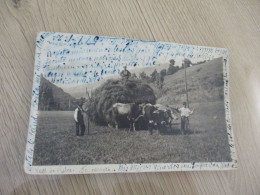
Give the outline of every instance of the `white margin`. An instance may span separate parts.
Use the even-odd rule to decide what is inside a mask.
[[[230,147],[232,162],[201,162],[197,163],[193,162],[187,163],[167,163],[145,164],[110,164],[88,165],[66,165],[44,166],[33,166],[33,156],[35,140],[36,129],[38,108],[38,101],[40,81],[41,68],[41,50],[44,44],[44,39],[51,35],[55,32],[39,32],[36,40],[35,61],[33,85],[32,93],[31,108],[29,122],[28,135],[26,147],[24,169],[27,174],[42,175],[76,174],[83,174],[106,173],[125,173],[148,172],[158,172],[181,171],[213,170],[231,170],[237,168],[237,157],[236,153],[234,140],[233,129],[231,123],[231,116],[229,92],[229,75],[228,54],[225,56],[223,56],[223,68],[224,90],[224,102],[226,118],[226,122],[227,134]],[[204,48],[215,48],[211,47],[197,46]],[[158,43],[169,43],[167,42],[159,42],[155,41]],[[174,44],[183,45],[185,44],[174,43]],[[68,33],[58,33],[61,34],[70,34]],[[216,48],[218,49],[227,50],[222,48]],[[113,38],[112,36],[107,38]]]

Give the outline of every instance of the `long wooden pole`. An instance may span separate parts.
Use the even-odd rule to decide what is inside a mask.
[[[88,136],[90,134],[89,127],[90,120],[89,119],[89,115],[87,113],[88,119]]]
[[[90,124],[89,126],[90,121],[89,116],[89,112],[87,112],[88,124],[87,128],[88,130],[88,136],[90,133]],[[90,103],[90,98],[89,93],[87,89],[87,86],[86,89],[86,94],[88,98],[88,101],[87,105],[88,103],[87,107],[87,111],[88,111],[88,107]]]
[[[184,63],[185,75],[185,84],[186,92],[187,106],[189,109],[189,105],[188,92],[187,79],[186,72],[186,64],[184,59]]]

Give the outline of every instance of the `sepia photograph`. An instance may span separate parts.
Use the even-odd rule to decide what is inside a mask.
[[[226,49],[155,41],[136,40],[132,39],[100,36],[49,32],[42,32],[37,35],[35,62],[35,74],[32,95],[32,101],[25,162],[25,169],[28,173],[43,174],[71,174],[125,172],[181,171],[198,170],[226,170],[235,168],[237,163],[232,130],[229,103],[228,54]]]
[[[53,84],[41,75],[40,85],[37,129],[33,165],[61,165],[139,163],[210,162],[222,162],[231,161],[228,139],[226,129],[224,103],[223,58],[217,58],[206,61],[195,61],[185,58],[177,63],[172,59],[159,65],[151,67],[131,67],[123,66],[119,74],[94,83],[61,88]]]

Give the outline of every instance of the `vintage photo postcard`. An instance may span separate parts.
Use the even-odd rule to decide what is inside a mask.
[[[97,173],[128,172],[179,171],[204,170],[222,170],[233,169],[237,167],[237,159],[235,151],[229,99],[229,78],[228,53],[226,49],[170,43],[88,35],[71,34],[48,32],[42,32],[38,34],[36,42],[35,67],[29,128],[25,159],[25,171],[29,174],[74,174]]]

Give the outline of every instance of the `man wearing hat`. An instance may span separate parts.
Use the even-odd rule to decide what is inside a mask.
[[[85,127],[84,120],[83,112],[85,112],[82,107],[83,105],[83,104],[81,101],[78,105],[78,106],[75,110],[74,114],[74,118],[76,125],[76,136],[84,136],[85,131]],[[81,130],[81,134],[79,134],[79,127]]]
[[[128,80],[131,75],[131,73],[127,70],[127,66],[124,66],[124,68],[121,72],[120,75],[125,82],[125,84],[127,80]]]
[[[191,111],[188,107],[187,109],[187,105],[186,102],[183,102],[183,107],[182,107],[178,109],[181,115],[181,130],[182,134],[185,133],[185,132],[187,129],[189,122],[189,117],[192,113],[193,114],[194,109]]]

